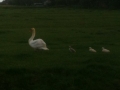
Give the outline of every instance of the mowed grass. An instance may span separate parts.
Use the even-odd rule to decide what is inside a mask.
[[[0,47],[0,89],[3,90],[119,90],[120,88],[120,45],[120,11],[114,10],[86,10],[67,8],[16,8],[0,7],[0,42],[1,40]],[[32,33],[28,31],[33,27],[36,28],[36,39],[41,38],[47,43],[47,47],[51,50],[47,51],[41,51],[35,52],[28,44],[28,40]],[[108,53],[101,53],[101,47],[107,48],[112,52]],[[98,53],[92,53],[87,50],[90,46],[96,49]],[[76,53],[69,52],[68,47],[70,45],[76,49]]]

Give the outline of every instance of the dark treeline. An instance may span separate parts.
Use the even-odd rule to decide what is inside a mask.
[[[59,6],[57,7],[62,6],[68,6],[73,7],[74,6],[82,8],[99,8],[114,9],[120,9],[120,0],[4,0],[3,3],[6,3],[12,5],[33,5],[35,3],[43,3],[47,1],[48,2],[50,3],[47,5],[52,6],[57,6],[55,7]]]

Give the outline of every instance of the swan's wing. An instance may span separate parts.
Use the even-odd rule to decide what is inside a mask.
[[[46,47],[46,43],[41,39],[37,39],[35,40],[34,40],[30,42],[30,46],[37,49],[41,49]]]

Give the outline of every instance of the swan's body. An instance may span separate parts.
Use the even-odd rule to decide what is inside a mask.
[[[74,52],[75,54],[76,50],[74,49],[70,46],[69,45],[69,50],[70,52]]]
[[[91,47],[89,47],[89,51],[92,52],[96,52],[96,50]]]
[[[28,40],[30,46],[36,50],[38,49],[39,50],[49,50],[47,47],[45,42],[41,39],[39,39],[33,40],[35,36],[35,28],[31,28],[32,34],[33,35],[29,38],[29,42]]]
[[[106,50],[103,46],[102,48],[102,52],[108,53],[109,52],[111,51],[107,49]]]

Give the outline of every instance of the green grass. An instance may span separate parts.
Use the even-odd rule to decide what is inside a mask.
[[[120,11],[114,10],[109,11],[107,10],[86,10],[67,8],[20,8],[10,7],[12,8],[4,7],[0,7],[0,42],[1,40],[0,47],[0,90],[120,90],[120,58],[119,54],[120,50]],[[28,44],[28,40],[31,35],[29,31],[32,27],[36,28],[36,38],[42,38],[47,44],[49,51],[45,51],[35,52]],[[110,49],[111,53],[101,53],[101,47],[103,46]],[[68,49],[69,44],[76,49],[77,53],[70,53]],[[90,46],[96,49],[98,53],[90,53],[88,50],[89,45]]]

